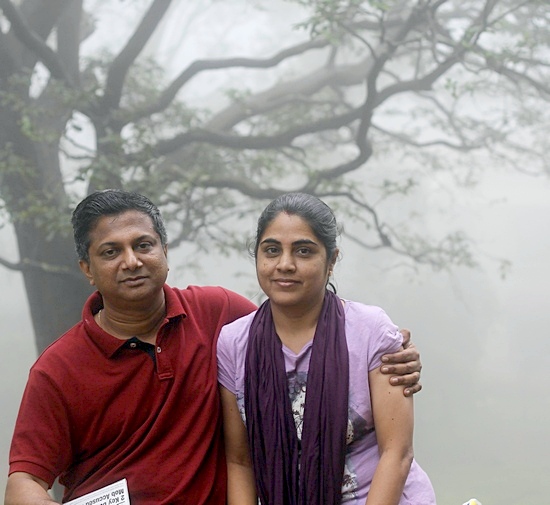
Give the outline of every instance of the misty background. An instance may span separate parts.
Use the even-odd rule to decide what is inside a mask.
[[[550,278],[550,182],[547,177],[536,177],[494,166],[485,166],[472,183],[459,188],[448,173],[427,171],[410,199],[395,200],[383,210],[389,219],[417,217],[413,227],[437,237],[454,228],[464,229],[471,238],[478,267],[436,271],[424,266],[413,267],[387,250],[367,251],[345,236],[340,243],[342,258],[335,268],[335,279],[340,296],[383,307],[398,326],[409,328],[423,360],[422,392],[415,396],[415,456],[433,481],[439,505],[460,505],[474,496],[485,505],[537,505],[548,502],[550,491],[546,446],[550,440],[550,403],[547,398],[550,349],[546,332],[550,325],[548,286]],[[155,36],[149,51],[163,56],[161,62],[168,70],[182,67],[181,58],[191,60],[221,44],[226,53],[257,53],[257,47],[268,47],[274,37],[291,38],[288,10],[281,9],[266,18],[248,8],[249,3],[227,2],[227,16],[201,21],[209,30],[193,31],[189,25],[182,27],[176,10]],[[27,301],[21,275],[0,266],[0,344],[4,350],[0,355],[2,414],[0,424],[0,490],[5,488],[10,438],[29,368],[37,356]],[[252,263],[244,240],[240,251],[222,255],[216,250],[200,252],[185,244],[169,252],[169,283],[183,288],[189,284],[222,285],[260,301]],[[190,84],[189,93],[213,107],[222,100],[214,91],[233,76],[230,72]],[[118,27],[98,24],[98,41],[111,40],[118,47],[136,20],[130,10],[117,19]],[[19,259],[13,231],[7,223],[0,231],[3,258],[16,263]],[[362,238],[364,229],[337,209],[348,236]],[[255,218],[243,217],[231,223],[234,227],[254,233]],[[376,159],[379,168],[400,163],[385,152]],[[368,185],[373,171],[363,170],[353,176]],[[459,166],[470,161],[457,155],[452,161]],[[112,10],[124,8],[128,2],[112,3]],[[86,127],[80,140],[86,144]],[[239,18],[238,30],[231,22]]]
[[[342,258],[334,272],[340,296],[382,306],[397,324],[410,328],[421,353],[424,368],[422,374],[423,391],[415,396],[415,453],[418,460],[431,477],[440,505],[459,505],[474,496],[485,505],[534,505],[546,503],[550,492],[547,461],[550,419],[548,396],[548,371],[550,367],[550,346],[547,334],[550,323],[548,288],[550,277],[550,188],[547,181],[509,174],[488,176],[477,189],[456,197],[454,215],[444,216],[431,211],[429,199],[423,203],[427,227],[445,227],[448,221],[460,220],[478,242],[479,252],[488,254],[483,268],[458,270],[452,273],[416,273],[394,267],[386,254],[368,252],[345,240],[341,242]],[[0,268],[1,293],[0,344],[5,351],[0,354],[2,422],[0,437],[0,486],[4,489],[11,432],[29,368],[36,356],[32,330],[20,275]],[[258,295],[252,263],[244,247],[241,255],[202,258],[202,270],[186,270],[186,252],[169,253],[170,283],[182,287],[191,284],[221,284],[253,298]],[[1,232],[2,250],[15,261],[17,254],[8,229]],[[508,258],[512,264],[506,279],[502,280],[491,255]],[[254,223],[246,223],[252,235]]]

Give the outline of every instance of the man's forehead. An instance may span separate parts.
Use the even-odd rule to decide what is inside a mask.
[[[131,230],[134,234],[139,233],[145,233],[157,235],[152,218],[146,214],[138,211],[126,211],[118,214],[108,214],[98,218],[90,230],[90,235],[104,234],[109,232],[118,233],[129,233]]]
[[[147,214],[141,211],[137,210],[128,210],[113,214],[106,214],[99,217],[96,221],[96,226],[101,222],[105,223],[114,224],[120,222],[137,222],[153,226],[153,221],[151,217]]]

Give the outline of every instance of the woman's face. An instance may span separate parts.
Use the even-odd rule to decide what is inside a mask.
[[[260,238],[256,259],[256,265],[257,277],[261,288],[270,299],[272,305],[289,308],[302,308],[307,309],[322,302],[330,270],[334,263],[334,258],[327,262],[327,253],[324,245],[313,232],[307,221],[297,215],[290,215],[282,212],[268,225]]]

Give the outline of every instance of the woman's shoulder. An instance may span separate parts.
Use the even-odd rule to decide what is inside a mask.
[[[257,311],[251,313],[239,318],[234,321],[223,326],[220,333],[219,340],[222,341],[229,341],[234,344],[238,341],[247,340],[250,326]]]
[[[382,320],[390,320],[390,319],[385,310],[379,306],[366,304],[361,302],[346,299],[342,299],[345,303],[345,317],[354,320],[358,320],[361,322],[369,321],[373,324]]]
[[[256,311],[223,326],[220,332],[217,344],[217,351],[218,367],[220,382],[231,390],[234,390],[229,387],[229,378],[234,379],[236,370],[244,363],[248,343],[249,329]]]
[[[384,309],[378,306],[365,304],[346,300],[346,308],[345,312],[347,333],[348,346],[358,346],[366,350],[375,355],[381,352],[392,352],[401,346],[402,336],[399,332],[397,327],[386,313]]]

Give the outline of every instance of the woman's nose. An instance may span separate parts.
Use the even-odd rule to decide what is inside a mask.
[[[283,252],[279,258],[278,269],[284,271],[291,271],[295,269],[295,264],[293,255],[289,252]]]

